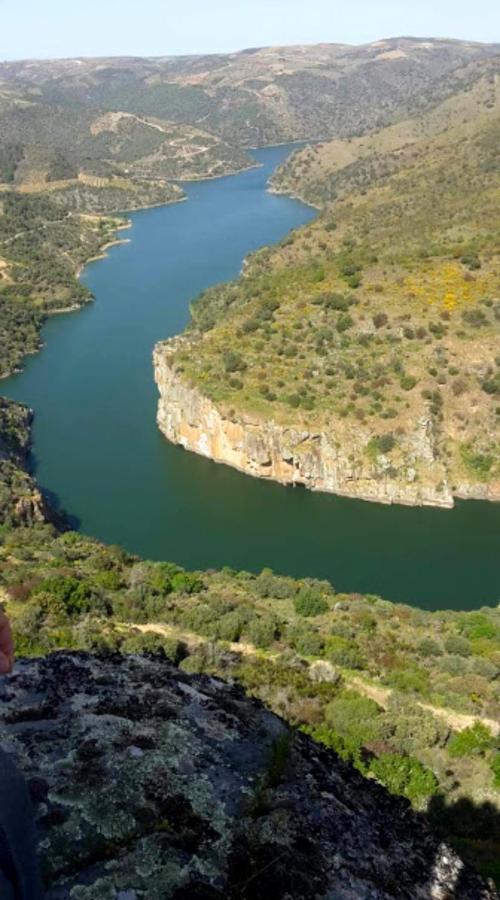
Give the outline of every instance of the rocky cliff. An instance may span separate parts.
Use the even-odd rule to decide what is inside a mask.
[[[47,900],[218,900],[249,900],[264,897],[287,900],[362,900],[454,898],[492,900],[497,896],[493,887],[484,882],[429,830],[425,820],[396,798],[302,734],[290,732],[282,721],[237,688],[206,676],[190,677],[160,658],[106,656],[62,652],[41,659],[20,661],[14,674],[0,684],[0,743],[23,770],[33,799]]]
[[[169,440],[199,454],[232,466],[249,475],[274,480],[284,484],[303,485],[310,489],[376,502],[453,507],[455,497],[496,500],[500,499],[499,486],[484,484],[449,486],[443,466],[435,459],[432,421],[423,417],[416,425],[407,454],[410,463],[404,468],[404,480],[399,472],[396,478],[389,461],[381,453],[375,463],[368,458],[362,463],[363,449],[355,445],[360,441],[360,429],[353,428],[347,443],[344,428],[341,441],[333,426],[328,432],[303,430],[236,410],[225,410],[214,403],[186,379],[176,366],[174,357],[181,343],[190,344],[184,337],[157,344],[154,354],[155,379],[160,393],[157,421],[160,429]],[[419,477],[419,469],[431,474],[431,478]]]
[[[32,411],[24,405],[0,397],[0,523],[5,524],[28,526],[48,521],[56,522],[58,518],[51,509],[36,483],[27,470],[31,436]]]

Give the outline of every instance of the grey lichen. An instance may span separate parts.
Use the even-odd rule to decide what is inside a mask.
[[[109,656],[99,658],[88,654],[62,652],[39,660],[23,660],[0,688],[0,741],[24,771],[34,802],[47,900],[256,900],[263,897],[326,900],[451,897],[484,900],[495,897],[495,891],[461,863],[454,851],[443,845],[404,801],[398,800],[303,735],[288,739],[286,725],[238,688],[204,676],[190,676],[160,658]]]

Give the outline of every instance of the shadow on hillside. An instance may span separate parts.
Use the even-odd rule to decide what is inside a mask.
[[[491,802],[474,803],[470,798],[463,797],[453,802],[448,802],[442,794],[436,794],[430,801],[427,814],[431,825],[440,835],[455,847],[464,860],[476,868],[483,876],[495,879],[500,887],[500,810]]]

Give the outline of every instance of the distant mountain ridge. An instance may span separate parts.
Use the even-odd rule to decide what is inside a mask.
[[[500,56],[500,45],[431,39],[395,38],[357,47],[335,44],[254,49],[232,54],[150,58],[116,58],[7,62],[0,63],[0,149],[5,141],[23,149],[23,162],[19,161],[12,176],[12,184],[23,184],[35,173],[39,182],[62,156],[70,171],[97,171],[108,176],[144,174],[174,178],[222,174],[250,164],[241,148],[295,140],[355,136],[391,123],[456,92],[465,78],[473,83],[482,61]],[[121,113],[121,120],[96,129],[96,124],[107,113]],[[180,159],[174,147],[179,138],[192,146]]]

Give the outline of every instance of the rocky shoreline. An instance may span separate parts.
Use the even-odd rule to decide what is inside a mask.
[[[168,440],[215,461],[229,465],[246,474],[287,485],[302,485],[309,489],[377,503],[454,508],[455,498],[500,501],[498,485],[460,483],[451,487],[443,470],[432,483],[419,479],[413,466],[406,467],[406,480],[395,478],[382,457],[376,474],[372,463],[352,458],[352,443],[347,446],[336,439],[335,430],[314,432],[298,427],[293,427],[236,410],[225,411],[193,385],[176,369],[174,357],[181,344],[190,339],[179,337],[157,344],[154,353],[155,378],[160,394],[157,418],[158,426]],[[427,422],[423,421],[417,424],[414,442],[415,463],[433,465],[432,435]]]

